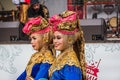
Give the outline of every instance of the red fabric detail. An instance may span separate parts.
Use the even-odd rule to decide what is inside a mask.
[[[77,20],[77,15],[78,14],[74,13],[68,16],[63,18],[57,15],[52,16],[49,20],[52,25],[53,29],[53,31],[58,31],[64,34],[73,34],[78,31],[77,27],[76,29],[72,31],[66,30],[62,30],[61,28],[61,31],[58,27],[59,24],[65,22],[71,22]]]
[[[51,30],[50,26],[46,27],[45,29],[37,31],[38,32],[33,32],[32,34],[36,33],[43,34],[50,31]]]
[[[23,32],[27,34],[30,32],[30,27],[31,29],[32,25],[35,25],[36,23],[36,25],[41,23],[41,17],[36,17],[38,18],[34,18],[28,21],[25,25],[23,29]]]
[[[30,32],[30,28],[31,30],[32,25],[36,25],[41,23],[42,19],[41,17],[36,17],[38,18],[34,18],[27,22],[24,27],[23,30],[23,31],[25,34],[29,34]],[[50,31],[50,27],[48,26],[47,28],[40,30],[36,32],[31,33],[31,34],[36,33],[45,33],[49,31]]]
[[[30,4],[30,0],[25,0],[26,3]]]

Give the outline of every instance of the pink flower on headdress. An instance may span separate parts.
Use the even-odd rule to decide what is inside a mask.
[[[52,16],[50,19],[49,17],[50,24],[55,25],[59,24],[61,21],[61,17],[57,15]]]
[[[60,16],[56,15],[52,16],[50,19],[49,17],[49,21],[52,26],[53,31],[55,31],[57,27],[57,26],[61,21],[62,18]]]
[[[30,32],[30,28],[31,30],[32,25],[36,25],[41,23],[41,17],[36,17],[38,18],[34,18],[28,21],[25,25],[23,29],[23,32],[27,34],[31,33]]]
[[[52,24],[52,27],[53,27],[53,31],[58,31],[64,34],[73,34],[79,30],[77,29],[77,13],[74,12],[72,11],[65,11],[63,14],[60,14],[60,15],[55,15],[53,16],[49,19],[51,24]],[[74,26],[75,26],[75,27]],[[74,29],[73,29],[74,28]]]

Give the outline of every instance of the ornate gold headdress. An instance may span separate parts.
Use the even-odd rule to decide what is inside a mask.
[[[49,31],[50,29],[49,22],[47,20],[40,16],[41,17],[34,18],[27,22],[24,27],[23,30],[23,32],[29,35],[29,34],[36,33],[44,33]]]
[[[59,31],[63,33],[64,34],[73,34],[78,31],[78,25],[77,27],[78,23],[78,20],[77,13],[72,11],[66,11],[58,15],[56,15],[50,18],[50,21],[53,25],[53,31]]]

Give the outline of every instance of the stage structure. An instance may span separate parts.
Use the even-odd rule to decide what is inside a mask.
[[[84,15],[85,19],[98,19],[103,18],[105,21],[106,25],[104,29],[106,29],[105,32],[106,30],[105,38],[106,36],[106,40],[113,41],[115,41],[120,40],[120,1],[118,0],[85,0],[84,3]]]
[[[12,21],[10,22],[0,22],[0,35],[1,39],[0,37],[0,42],[14,41],[17,41],[19,37],[19,22],[17,21]]]
[[[105,29],[104,28],[106,27],[105,20],[103,19],[81,19],[80,21],[80,25],[82,28],[84,33],[85,41],[86,42],[99,42],[97,41],[101,42],[105,40]]]

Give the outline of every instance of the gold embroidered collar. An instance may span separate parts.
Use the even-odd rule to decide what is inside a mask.
[[[80,64],[75,52],[74,51],[72,48],[70,48],[64,51],[64,52],[59,54],[58,57],[57,57],[52,65],[49,70],[49,76],[51,76],[54,71],[62,69],[65,65],[66,64],[70,65],[70,66],[74,65],[78,67],[80,67]]]
[[[47,63],[52,64],[54,59],[50,50],[47,50],[43,48],[39,51],[41,52],[37,52],[32,55],[29,62],[28,63],[27,67],[26,68],[27,76],[31,76],[32,68],[36,63]]]

